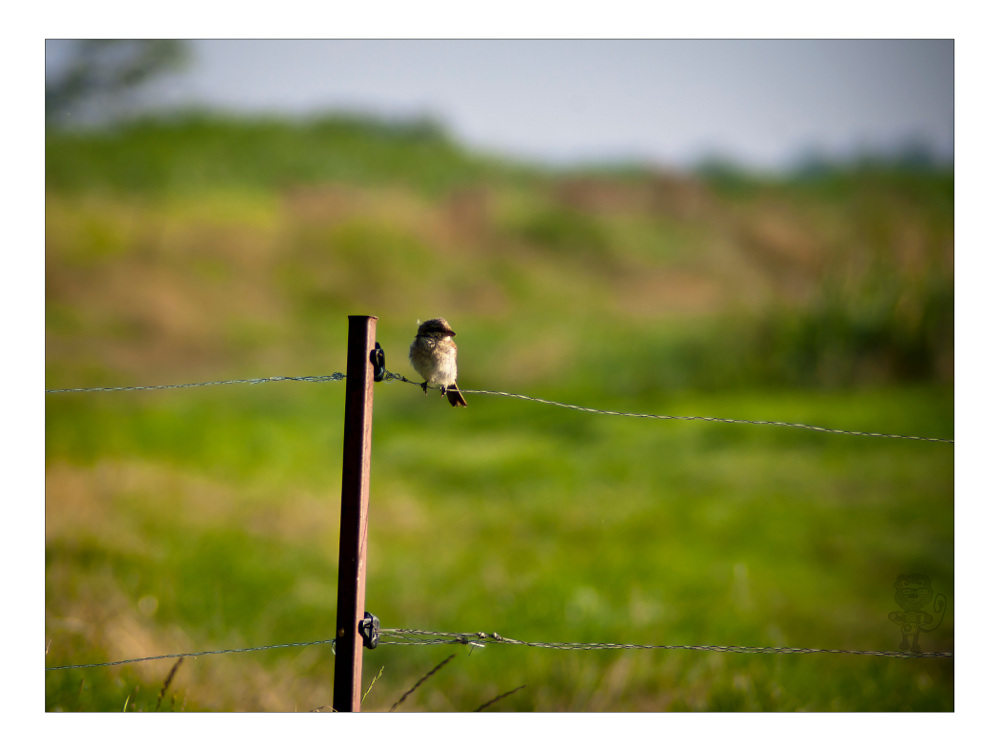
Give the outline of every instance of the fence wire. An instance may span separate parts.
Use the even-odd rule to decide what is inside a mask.
[[[497,633],[475,632],[445,632],[408,629],[385,628],[381,630],[382,637],[379,644],[396,645],[425,645],[456,644],[474,647],[484,647],[488,644],[502,644],[568,651],[579,650],[680,650],[722,652],[750,654],[836,654],[904,658],[929,658],[954,657],[952,652],[910,652],[793,647],[766,647],[707,645],[655,645],[608,643],[554,642],[534,642],[503,637]]]
[[[132,658],[108,662],[55,666],[45,668],[46,672],[56,670],[108,667],[140,662],[166,659],[193,658],[205,656],[258,651],[294,647],[304,647],[322,644],[334,644],[332,639],[250,647],[213,650]]]
[[[750,654],[825,654],[904,658],[954,658],[953,652],[915,652],[789,647],[758,647],[734,645],[650,645],[640,644],[525,641],[501,636],[494,632],[450,632],[392,628],[382,628],[378,646],[419,646],[456,645],[483,648],[490,644],[520,646],[564,651],[641,650],[693,651]],[[45,671],[110,667],[147,661],[251,652],[284,648],[313,646],[327,644],[333,647],[334,639],[312,641],[160,655],[126,659],[100,663],[77,664],[46,667]]]
[[[701,416],[685,416],[638,413],[599,409],[570,404],[514,393],[492,390],[477,390],[463,389],[464,394],[486,395],[508,397],[593,414],[663,420],[696,421],[795,428],[840,435],[921,441],[954,444],[954,439],[849,430],[780,421],[742,419]],[[325,382],[346,380],[346,375],[338,372],[329,375],[292,377],[282,376],[169,385],[103,387],[47,389],[46,394],[65,393],[155,390],[238,384],[256,384],[279,381]],[[396,380],[416,386],[422,385],[399,374],[386,371],[383,380],[388,381]]]
[[[464,394],[496,395],[514,398],[590,413],[618,416],[666,420],[720,422],[718,423],[774,426],[804,429],[821,432],[854,436],[912,440],[947,443],[954,443],[953,439],[948,439],[848,430],[777,421],[724,418],[701,416],[680,416],[625,412],[596,409],[552,401],[529,396],[499,391],[462,389]]]
[[[166,385],[138,386],[100,387],[47,389],[45,393],[108,392],[124,391],[157,390],[240,384],[256,384],[279,381],[295,381],[316,382],[337,381],[346,379],[346,375],[341,373],[335,373],[324,376],[304,376],[300,377],[276,376],[248,379],[225,380],[219,381]]]

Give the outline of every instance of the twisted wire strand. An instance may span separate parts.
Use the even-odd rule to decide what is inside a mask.
[[[248,379],[241,379],[167,385],[102,387],[48,389],[44,393],[102,392],[173,389],[236,384],[257,384],[278,381],[295,381],[316,382],[337,381],[346,379],[346,375],[341,373],[334,373],[329,375],[319,376],[304,376],[300,377],[276,376]]]
[[[803,429],[833,434],[866,437],[911,440],[955,444],[953,439],[847,430],[779,421],[738,419],[701,416],[682,416],[627,412],[599,409],[564,403],[520,394],[494,390],[476,390],[462,389],[467,394],[503,396],[587,413],[662,420],[699,421],[733,424],[762,425]],[[256,384],[278,381],[324,382],[346,380],[346,374],[334,373],[329,375],[296,377],[282,376],[169,385],[48,389],[45,393],[58,393],[156,390],[239,384]],[[416,386],[422,385],[400,374],[386,371],[383,377],[384,382],[396,380]]]
[[[504,637],[496,633],[476,632],[459,633],[406,629],[383,628],[380,644],[393,645],[424,645],[457,644],[484,648],[488,643],[514,645],[568,651],[573,650],[613,650],[630,649],[653,650],[683,650],[757,654],[835,654],[906,658],[952,658],[953,652],[911,652],[791,647],[764,647],[708,645],[648,645],[605,643],[552,642],[532,642]]]
[[[952,443],[954,440],[858,431],[853,431],[794,423],[760,420],[752,420],[698,416],[679,416],[624,412],[598,409],[563,403],[507,392],[487,390],[462,390],[468,394],[498,395],[546,404],[584,412],[617,416],[667,420],[695,421],[694,420],[735,424],[764,425],[805,429],[822,432],[858,436],[905,439]]]
[[[779,421],[737,419],[700,416],[680,416],[645,413],[637,413],[598,409],[565,403],[519,394],[494,390],[463,389],[464,394],[490,395],[507,397],[569,409],[587,413],[663,420],[700,421],[734,424],[763,425],[804,429],[835,434],[855,436],[925,441],[954,444],[954,439],[949,439],[859,431],[855,431]],[[396,380],[415,385],[421,385],[395,373],[387,372],[385,380]]]
[[[151,656],[126,659],[108,662],[45,667],[46,672],[56,670],[108,667],[146,661],[192,657],[258,651],[283,648],[312,646],[322,644],[333,644],[334,640],[328,639],[316,641],[290,643],[262,646],[225,649]]]
[[[954,658],[953,652],[913,652],[787,647],[757,647],[733,645],[653,645],[610,643],[552,642],[526,641],[504,637],[495,632],[448,632],[413,629],[383,628],[380,632],[379,646],[417,646],[456,645],[484,648],[490,643],[568,651],[621,650],[678,650],[754,654],[832,654],[903,658]],[[159,655],[96,663],[66,665],[46,667],[45,671],[109,667],[148,661],[251,652],[275,649],[333,644],[333,639],[314,641]]]
[[[637,413],[598,409],[565,403],[519,394],[494,390],[463,389],[463,394],[491,395],[519,399],[594,414],[665,420],[696,421],[718,422],[732,424],[763,425],[804,429],[835,434],[869,437],[927,441],[954,444],[954,439],[948,439],[859,431],[855,431],[779,421],[737,419],[700,416],[680,416],[645,413]],[[410,380],[399,374],[387,372],[385,380],[397,380],[419,386],[420,384]]]
[[[628,417],[668,420],[715,422],[733,424],[764,425],[804,429],[835,434],[868,437],[913,440],[954,444],[954,440],[930,437],[915,436],[859,431],[855,431],[778,421],[737,419],[700,416],[682,416],[636,413],[597,409],[564,403],[518,394],[500,391],[463,389],[463,393],[468,394],[497,395],[545,404],[589,413]]]

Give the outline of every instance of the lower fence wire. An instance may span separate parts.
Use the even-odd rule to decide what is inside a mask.
[[[193,658],[211,655],[227,654],[293,647],[303,647],[324,644],[332,645],[334,640],[323,640],[241,648],[235,648],[163,655],[126,659],[110,662],[47,667],[46,671],[67,669],[107,667],[139,662],[164,659]]]
[[[610,650],[631,649],[654,650],[684,650],[757,654],[837,654],[905,658],[952,658],[953,652],[913,652],[787,647],[762,647],[707,645],[646,645],[606,643],[548,642],[531,642],[504,637],[494,632],[457,633],[404,629],[383,628],[379,644],[396,645],[421,645],[454,644],[483,647],[490,643],[553,649],[558,650]]]
[[[428,646],[452,644],[483,648],[490,644],[502,644],[568,651],[575,650],[620,650],[629,649],[652,650],[683,650],[751,654],[834,654],[902,658],[953,658],[953,652],[913,652],[787,647],[763,647],[708,645],[648,645],[605,643],[550,642],[532,642],[504,637],[496,633],[474,632],[446,632],[409,629],[383,628],[380,632],[379,646]],[[284,648],[313,646],[323,644],[334,644],[332,639],[252,647],[193,652],[134,658],[108,662],[47,667],[45,671],[104,667],[108,667],[145,661],[248,652]]]

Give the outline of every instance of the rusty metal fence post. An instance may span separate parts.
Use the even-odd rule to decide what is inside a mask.
[[[360,711],[362,667],[362,642],[360,627],[364,617],[368,505],[369,497],[374,371],[370,356],[376,346],[375,335],[377,316],[349,316],[341,510],[333,697],[333,709],[338,712]]]

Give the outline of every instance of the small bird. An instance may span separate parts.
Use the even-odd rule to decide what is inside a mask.
[[[457,385],[457,346],[452,338],[456,334],[444,318],[434,318],[420,324],[415,338],[410,348],[409,355],[412,366],[426,381],[421,385],[426,395],[428,386],[439,387],[443,396],[447,396],[449,403],[453,406],[468,406]]]

